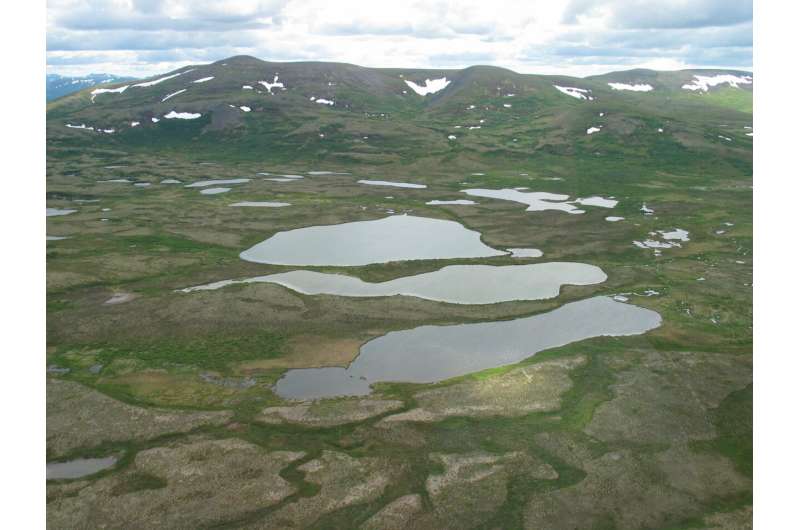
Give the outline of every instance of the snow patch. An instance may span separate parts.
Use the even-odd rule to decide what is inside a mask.
[[[108,89],[100,88],[92,90],[91,95],[91,101],[94,102],[96,96],[100,94],[107,93],[123,93],[131,85],[125,85],[120,87],[112,89]]]
[[[163,116],[166,119],[182,119],[187,120],[200,118],[202,115],[201,113],[177,112],[174,110]]]
[[[175,92],[168,94],[160,101],[163,102],[171,98],[184,92],[186,92],[187,89],[182,89]]]
[[[267,81],[258,81],[258,84],[260,84],[272,95],[272,88],[277,88],[286,89],[283,83],[278,81],[279,77],[276,73],[273,79],[273,82],[271,83]]]
[[[423,87],[411,81],[405,80],[405,83],[416,93],[421,96],[424,96],[428,94],[433,94],[442,90],[450,84],[446,77],[436,79],[426,79]]]
[[[648,84],[637,84],[613,83],[607,83],[611,88],[615,90],[623,90],[639,92],[648,92],[653,90],[652,86]]]
[[[604,126],[600,125],[602,126],[594,127],[594,126],[587,129],[586,132],[587,135],[590,135],[601,131],[601,128]]]
[[[752,84],[752,76],[736,76],[728,74],[719,74],[721,75],[709,76],[695,75],[692,83],[685,84],[681,87],[686,90],[708,92],[709,88],[722,84],[727,84],[733,88],[739,88],[739,84]]]
[[[689,241],[689,232],[682,229],[677,228],[672,231],[659,231],[663,239],[670,240],[677,240],[685,242]]]
[[[574,87],[564,87],[556,85],[552,86],[562,93],[577,99],[586,100],[593,100],[594,98],[590,95],[591,91],[587,89],[583,89]]]
[[[206,77],[202,78],[192,81],[192,83],[203,83],[211,80],[214,79],[214,76],[208,76],[210,77]]]

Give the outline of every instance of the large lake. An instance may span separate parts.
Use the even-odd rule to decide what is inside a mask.
[[[274,387],[276,394],[287,399],[311,399],[370,394],[370,384],[381,382],[402,382],[431,383],[495,367],[517,363],[540,351],[595,337],[636,335],[661,326],[661,317],[657,312],[600,296],[570,303],[549,312],[515,320],[443,326],[423,326],[408,330],[390,332],[363,345],[358,356],[347,368],[337,367],[294,369],[287,371]]]
[[[394,215],[382,219],[323,226],[314,226],[277,233],[268,239],[242,252],[239,256],[244,260],[259,263],[302,266],[356,266],[393,261],[485,257],[505,255],[505,252],[489,247],[481,241],[479,232],[467,229],[458,222],[406,215]]]
[[[608,278],[598,266],[563,261],[529,265],[492,266],[486,265],[458,265],[446,266],[439,270],[377,283],[366,282],[356,277],[339,274],[330,274],[311,271],[294,271],[238,280],[224,280],[181,290],[187,292],[219,289],[233,284],[252,283],[275,283],[306,295],[317,295],[321,294],[356,297],[372,297],[402,295],[412,296],[437,301],[462,304],[486,304],[518,300],[535,300],[558,296],[562,284],[587,285],[601,283]]]

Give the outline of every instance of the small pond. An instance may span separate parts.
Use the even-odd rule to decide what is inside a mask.
[[[94,474],[114,466],[117,461],[117,457],[111,456],[103,458],[81,458],[65,462],[48,462],[46,466],[46,480],[71,479],[79,478]]]
[[[62,216],[71,214],[77,212],[77,210],[71,209],[47,208],[46,209],[46,217],[57,216]]]
[[[410,183],[387,181],[377,180],[359,180],[358,183],[361,184],[376,186],[385,186],[402,188],[406,188],[423,189],[428,187],[422,184],[418,184]]]

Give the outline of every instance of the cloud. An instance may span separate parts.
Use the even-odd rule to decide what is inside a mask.
[[[47,15],[48,71],[81,74],[107,67],[114,74],[151,75],[189,64],[215,61],[236,54],[248,54],[268,60],[313,60],[345,62],[369,66],[432,68],[451,68],[489,63],[523,72],[587,75],[615,69],[654,64],[687,67],[695,65],[748,67],[752,62],[752,5],[748,2],[708,0],[496,0],[418,0],[383,2],[369,0],[108,0],[49,0]]]
[[[575,24],[588,19],[597,18],[606,19],[611,27],[635,29],[698,28],[733,25],[752,21],[752,0],[572,0],[566,8],[563,19],[566,23]]]
[[[66,30],[87,31],[126,30],[155,31],[159,30],[220,32],[268,27],[273,24],[272,19],[287,4],[289,0],[262,1],[234,0],[222,0],[218,1],[196,0],[161,1],[155,0],[133,0],[129,2],[110,0],[48,0],[48,14],[52,25]]]

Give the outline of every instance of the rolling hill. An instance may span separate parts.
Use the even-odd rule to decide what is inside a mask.
[[[585,78],[520,74],[498,67],[476,66],[458,70],[380,69],[337,63],[274,63],[240,55],[210,64],[185,67],[144,81],[111,83],[85,89],[48,104],[48,136],[51,148],[73,148],[86,146],[180,152],[191,146],[196,157],[274,160],[280,162],[301,159],[376,164],[467,161],[472,164],[556,156],[606,158],[629,157],[637,164],[681,165],[712,153],[722,155],[751,150],[752,139],[746,135],[752,122],[752,77],[748,72],[712,70],[687,70],[675,72],[632,70]],[[600,129],[595,134],[586,134],[590,128]],[[720,126],[730,132],[721,135]]]

